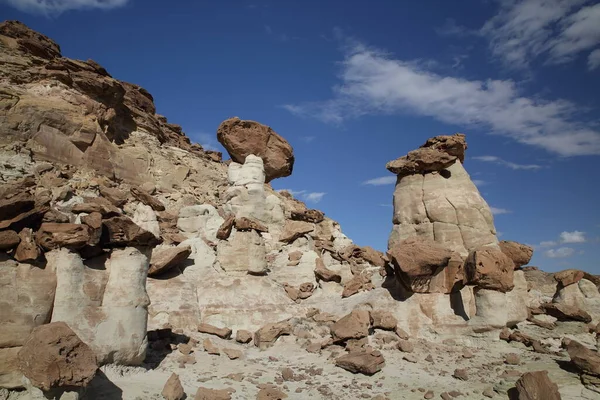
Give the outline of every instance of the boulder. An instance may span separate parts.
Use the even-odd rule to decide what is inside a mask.
[[[515,389],[517,394],[515,398],[517,400],[561,400],[561,396],[558,389],[558,385],[550,380],[548,376],[548,371],[536,371],[534,372],[527,372],[524,374],[517,380]]]
[[[349,353],[340,357],[335,360],[335,364],[340,367],[353,373],[361,373],[367,375],[372,375],[380,371],[385,365],[385,361],[383,355],[378,350],[363,350]]]
[[[258,232],[268,232],[268,228],[266,226],[259,222],[250,218],[245,217],[241,217],[235,219],[234,225],[237,231],[245,231],[254,230]]]
[[[577,283],[584,278],[584,272],[579,270],[571,269],[561,271],[554,274],[554,278],[558,283],[560,287],[566,287],[573,284]]]
[[[248,231],[237,231],[233,232],[227,241],[220,241],[217,246],[217,259],[222,269],[229,273],[249,273],[257,275],[265,274],[267,270],[266,249],[264,240],[258,232],[254,230]]]
[[[408,288],[417,293],[450,293],[460,288],[462,281],[462,260],[458,254],[447,249],[431,240],[422,238],[412,238],[401,241],[388,251],[388,256],[395,270],[397,278]]]
[[[578,307],[560,303],[546,303],[542,305],[543,309],[546,314],[556,318],[560,321],[578,321],[588,323],[592,321],[592,317],[584,310],[583,310]]]
[[[113,217],[103,221],[103,227],[102,242],[110,246],[118,247],[135,246],[152,246],[161,242],[153,233],[143,229],[128,217],[121,216],[119,217]]]
[[[165,384],[161,393],[161,394],[165,400],[181,400],[185,398],[185,392],[181,383],[178,375],[173,372]]]
[[[231,394],[233,390],[231,389],[214,389],[199,387],[193,400],[231,400]]]
[[[148,276],[158,276],[172,269],[188,259],[192,251],[189,246],[180,246],[182,247],[166,248],[156,248],[152,251],[152,255],[150,261],[150,267],[148,272]]]
[[[90,238],[88,242],[89,245],[94,246],[99,244],[101,239],[102,231],[102,215],[97,212],[92,212],[91,214],[87,215],[81,217],[81,222],[89,227],[88,231]]]
[[[254,155],[263,159],[265,167],[266,181],[268,182],[276,178],[288,176],[292,174],[294,162],[294,157],[293,150],[289,143],[269,127],[253,121],[240,120],[239,118],[235,117],[222,122],[217,131],[217,139],[228,152],[232,160],[238,163],[244,163],[248,155]]]
[[[19,367],[22,373],[31,381],[32,385],[44,391],[61,387],[86,387],[95,376],[97,369],[96,358],[92,350],[63,322],[56,322],[40,326],[34,329],[29,337],[25,342],[19,353]]]
[[[394,331],[398,325],[398,321],[391,312],[382,310],[374,310],[369,313],[373,322],[372,324],[373,328]]]
[[[211,241],[217,241],[217,233],[224,221],[214,206],[207,204],[203,204],[201,205],[188,206],[180,209],[179,213],[179,217],[177,221],[177,228],[179,228],[183,234],[189,238],[199,237]]]
[[[573,365],[582,372],[591,375],[600,376],[600,354],[596,351],[588,348],[576,341],[568,339],[563,339],[563,346],[565,347]]]
[[[17,261],[22,262],[32,262],[36,260],[41,256],[41,252],[34,238],[33,232],[31,228],[23,228],[19,234],[20,242],[15,252],[14,256]]]
[[[151,207],[155,211],[165,211],[165,206],[161,202],[156,199],[148,192],[141,188],[131,187],[130,191],[134,198],[146,205]]]
[[[506,292],[511,291],[514,287],[513,279],[514,271],[514,264],[510,258],[497,248],[491,247],[483,247],[471,252],[465,263],[465,273],[467,283],[478,287],[484,289],[496,290],[502,292]]]
[[[353,310],[353,311],[340,319],[331,326],[330,329],[334,341],[344,341],[350,339],[359,339],[368,336],[371,323],[371,318],[369,312],[365,310]]]
[[[237,330],[235,340],[239,343],[247,344],[248,343],[252,341],[253,337],[253,336],[252,332],[245,330]]]
[[[295,211],[291,211],[291,219],[294,220],[306,222],[311,223],[321,223],[324,219],[324,213],[318,210],[312,209],[305,209],[307,210]]]
[[[230,214],[221,225],[218,230],[216,236],[217,239],[222,240],[227,240],[231,234],[235,221],[235,215],[231,214]]]
[[[11,230],[5,231],[0,231],[0,250],[11,250],[19,245],[21,240],[19,236],[16,232]]]
[[[287,243],[292,243],[299,238],[313,231],[314,231],[314,225],[306,222],[289,220],[285,223],[284,229],[281,235],[279,241]]]
[[[286,321],[282,321],[277,323],[272,324],[268,324],[264,326],[254,333],[254,343],[256,347],[263,349],[272,345],[273,345],[278,338],[283,335],[290,335],[293,329],[290,323]]]
[[[70,224],[66,223],[62,224],[58,223],[43,223],[36,234],[36,242],[43,248],[48,251],[55,249],[61,248],[78,249],[84,247],[90,240],[89,229],[87,225],[81,224]]]
[[[198,326],[198,332],[203,333],[212,334],[210,335],[215,335],[223,339],[230,339],[232,332],[232,330],[228,328],[219,328],[210,324],[204,323],[200,323]]]
[[[533,248],[527,245],[512,241],[501,241],[499,244],[500,250],[512,260],[514,264],[516,269],[520,268],[528,264],[532,258],[533,252]]]

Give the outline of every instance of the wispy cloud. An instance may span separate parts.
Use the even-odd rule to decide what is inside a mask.
[[[568,101],[559,99],[552,100],[537,96],[528,97],[521,94],[514,80],[473,80],[441,75],[430,71],[424,63],[406,61],[393,58],[386,53],[355,42],[345,47],[345,58],[341,65],[340,82],[333,87],[333,97],[329,100],[286,105],[282,106],[292,113],[301,116],[317,118],[328,123],[341,124],[346,120],[366,115],[411,113],[421,116],[434,118],[445,123],[481,127],[495,134],[503,135],[525,144],[532,145],[563,156],[600,154],[600,135],[594,123],[586,124],[579,119],[582,108]]]
[[[591,50],[600,43],[600,4],[586,5],[590,1],[584,0],[496,0],[500,5],[499,13],[486,22],[479,32],[489,40],[492,54],[503,61],[505,65],[511,68],[523,68],[528,67],[531,61],[541,57],[551,64],[568,62],[580,53]]]
[[[555,241],[542,241],[539,245],[538,247],[543,247],[541,248],[548,247],[553,247],[557,245],[558,243]]]
[[[512,213],[511,211],[506,209],[494,207],[490,206],[490,210],[493,215],[499,215]]]
[[[47,15],[58,15],[64,12],[72,10],[95,9],[102,9],[106,10],[120,7],[126,5],[130,0],[0,0],[0,3],[4,3],[12,6],[24,12]]]
[[[487,185],[487,182],[483,180],[477,179],[472,180],[472,182],[478,187],[482,186]]]
[[[474,34],[474,32],[470,30],[463,26],[458,25],[455,20],[451,18],[447,18],[442,26],[435,28],[435,32],[443,36],[465,36]]]
[[[213,135],[205,133],[197,133],[192,135],[191,135],[205,150],[218,151],[222,151],[222,150],[214,134]]]
[[[310,143],[314,141],[316,138],[316,136],[304,136],[300,137],[300,140],[306,143]]]
[[[544,254],[546,257],[551,258],[566,258],[572,256],[575,252],[576,251],[572,248],[566,247],[559,247],[561,248],[547,250]]]
[[[293,197],[301,199],[307,202],[314,203],[319,203],[326,194],[326,192],[309,192],[305,190],[282,189],[279,190],[279,192],[284,191],[290,193]]]
[[[371,179],[363,182],[362,184],[365,185],[379,186],[386,185],[390,185],[395,184],[397,180],[397,176],[383,176],[385,177],[380,177]]]
[[[585,232],[578,231],[568,232],[565,231],[560,234],[560,238],[562,243],[586,243]]]
[[[589,70],[593,70],[599,67],[600,67],[600,49],[597,49],[590,53],[588,57],[588,68]]]
[[[492,163],[504,166],[516,170],[535,170],[543,168],[541,165],[533,164],[520,164],[504,160],[496,156],[491,156],[487,155],[485,156],[478,156],[472,157],[472,159],[484,162]]]

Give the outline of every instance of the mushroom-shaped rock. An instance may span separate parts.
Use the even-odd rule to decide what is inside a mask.
[[[511,259],[515,265],[516,270],[517,269],[529,263],[532,257],[533,253],[533,248],[527,245],[512,241],[501,241],[499,244],[501,251]]]
[[[434,241],[422,238],[409,238],[397,244],[388,251],[388,255],[400,281],[414,292],[421,293],[451,293],[462,281],[462,260],[459,254],[445,248]]]
[[[251,154],[255,155],[263,159],[265,167],[266,181],[268,182],[276,178],[288,176],[292,174],[294,159],[293,149],[289,143],[269,127],[254,121],[242,120],[236,117],[223,121],[217,131],[217,139],[225,148],[228,152],[232,160],[243,165],[247,156]]]
[[[34,386],[44,391],[60,387],[84,387],[94,378],[97,368],[97,361],[93,351],[63,322],[55,322],[48,324],[42,325],[34,329],[18,354],[20,371],[31,381]]]
[[[497,248],[491,247],[482,247],[471,252],[465,263],[465,270],[467,283],[478,286],[480,288],[506,292],[511,291],[514,287],[513,279],[514,275],[514,264],[510,258]]]

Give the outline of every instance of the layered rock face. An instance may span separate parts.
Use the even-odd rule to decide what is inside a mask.
[[[498,242],[490,208],[479,193],[462,164],[467,146],[463,135],[458,134],[453,136],[440,136],[430,139],[420,148],[403,157],[388,163],[387,169],[399,176],[394,193],[394,227],[387,247],[392,248],[401,241],[408,238],[418,236],[437,242],[460,254],[463,258],[467,257],[470,251],[483,246],[497,246]]]

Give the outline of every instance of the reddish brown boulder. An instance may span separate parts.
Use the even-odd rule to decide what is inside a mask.
[[[412,291],[418,293],[451,293],[462,281],[462,260],[459,254],[445,248],[431,240],[420,238],[411,238],[402,241],[388,251],[388,256],[395,270],[397,279]]]
[[[88,242],[89,245],[94,246],[100,243],[102,232],[102,215],[98,212],[92,212],[91,214],[81,217],[81,222],[89,227],[89,232],[90,238]]]
[[[286,243],[291,243],[308,233],[314,231],[314,225],[306,222],[288,220],[285,225],[283,232],[279,240]]]
[[[209,338],[205,338],[203,342],[204,351],[212,355],[220,355],[220,350]]]
[[[101,214],[104,218],[108,218],[121,215],[121,211],[113,205],[108,201],[104,199],[100,198],[88,198],[85,203],[80,203],[76,204],[72,207],[71,211],[76,214],[83,213],[97,213]]]
[[[565,287],[579,282],[580,280],[584,278],[584,272],[579,270],[573,269],[568,269],[563,271],[558,272],[553,275],[555,280],[558,282],[561,287]]]
[[[181,400],[185,398],[185,392],[183,388],[178,375],[174,373],[172,374],[165,384],[161,393],[165,400]]]
[[[369,313],[373,321],[372,325],[374,329],[375,328],[386,330],[395,330],[398,324],[397,319],[393,315],[393,314],[388,311],[380,310],[374,310]]]
[[[278,338],[283,335],[290,335],[292,332],[292,327],[290,323],[286,321],[276,323],[272,324],[268,324],[264,326],[255,332],[254,339],[254,345],[262,349],[270,346],[275,343]]]
[[[315,275],[317,279],[322,281],[329,282],[331,281],[339,283],[341,282],[341,275],[333,271],[328,269],[321,258],[317,258],[315,262],[316,264]]]
[[[235,390],[231,389],[214,389],[199,387],[193,400],[231,400],[231,393]]]
[[[40,249],[35,241],[32,229],[28,228],[24,228],[19,234],[20,242],[15,252],[14,256],[17,261],[22,262],[32,262],[36,260],[40,257],[41,253]]]
[[[280,390],[276,387],[271,386],[269,387],[264,387],[260,389],[257,395],[256,400],[285,400],[288,396],[284,392]]]
[[[200,323],[197,328],[198,332],[205,333],[218,336],[223,339],[230,339],[232,332],[232,330],[228,328],[219,328],[215,326],[205,323]]]
[[[571,363],[575,365],[579,370],[587,374],[596,376],[600,376],[600,354],[596,351],[588,348],[576,341],[568,339],[563,339],[563,345],[566,349],[571,359]]]
[[[341,356],[335,360],[336,366],[340,367],[353,373],[361,373],[367,375],[373,375],[382,369],[385,365],[385,361],[383,356],[380,351],[366,349],[368,350],[357,351]]]
[[[371,281],[371,275],[367,273],[368,274],[360,274],[354,275],[354,277],[345,283],[343,289],[342,294],[342,298],[346,298],[356,294],[362,291],[368,291],[374,289],[374,286]]]
[[[94,378],[97,368],[96,357],[91,349],[63,322],[56,322],[42,325],[34,329],[25,343],[19,353],[19,367],[21,371],[31,382],[34,386],[46,391],[53,388],[74,386],[85,387]]]
[[[379,267],[383,267],[386,263],[383,253],[380,252],[368,246],[362,247],[354,245],[349,245],[339,252],[339,256],[345,261],[352,262],[365,262]]]
[[[100,186],[99,191],[101,196],[105,198],[112,204],[117,207],[122,207],[127,201],[127,195],[125,192],[118,189],[111,188],[104,186]]]
[[[0,230],[10,229],[15,231],[19,231],[24,228],[37,226],[42,219],[44,215],[49,209],[48,205],[40,203],[31,195],[25,191],[8,198],[0,198]],[[21,190],[25,190],[24,186]]]
[[[291,219],[301,221],[312,223],[321,223],[324,219],[324,213],[318,210],[312,209],[308,209],[300,211],[291,211]]]
[[[334,341],[344,341],[350,339],[359,339],[368,336],[371,323],[371,318],[369,312],[365,310],[353,310],[353,311],[340,319],[331,326],[330,329]]]
[[[228,152],[232,160],[243,165],[247,156],[252,154],[263,159],[265,169],[266,181],[268,182],[276,178],[288,176],[292,174],[294,162],[294,157],[293,150],[289,143],[269,127],[254,121],[246,121],[235,117],[222,122],[217,131],[217,139]]]
[[[561,396],[558,390],[558,385],[549,379],[547,371],[536,371],[534,372],[528,372],[522,375],[516,383],[516,393],[515,400],[561,400]]]
[[[134,198],[146,205],[151,207],[155,211],[165,211],[165,206],[161,202],[156,199],[149,193],[141,188],[131,187],[130,191]]]
[[[184,247],[162,248],[153,250],[150,261],[150,267],[148,272],[148,276],[158,276],[170,270],[185,261],[190,255],[192,251],[188,245]]]
[[[234,214],[230,214],[221,225],[218,230],[216,235],[217,239],[222,240],[227,240],[231,234],[235,221],[235,216]]]
[[[263,224],[255,220],[249,218],[243,217],[239,217],[241,218],[236,218],[234,224],[235,228],[239,231],[244,231],[255,230],[259,232],[268,232],[268,228]]]
[[[78,249],[84,247],[90,240],[89,229],[88,225],[80,224],[43,223],[36,234],[36,241],[41,247],[48,251],[55,249],[61,248]]]
[[[19,236],[16,232],[11,230],[5,231],[0,231],[0,250],[10,250],[18,246],[21,240]]]
[[[499,244],[501,251],[511,259],[515,265],[515,269],[521,268],[529,263],[532,257],[533,253],[533,247],[512,241],[501,241]]]
[[[468,257],[465,263],[465,271],[467,283],[481,288],[505,292],[511,291],[514,287],[513,279],[514,273],[514,264],[512,260],[497,248],[489,247],[482,247],[471,252]]]
[[[569,305],[562,303],[546,303],[542,305],[542,307],[546,314],[552,316],[556,318],[560,321],[579,321],[587,323],[591,322],[592,318],[589,313],[583,310],[578,307]]]
[[[252,332],[245,330],[237,330],[236,332],[236,336],[235,340],[239,343],[247,344],[248,343],[252,341],[253,337],[253,336]]]
[[[113,217],[103,221],[103,229],[102,242],[112,246],[133,246],[137,245],[142,246],[151,246],[160,243],[160,240],[154,236],[154,234],[145,230],[132,221],[129,217],[121,216],[119,217]]]

